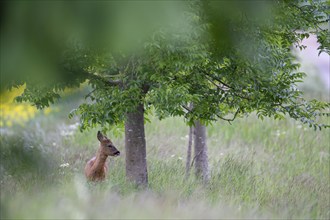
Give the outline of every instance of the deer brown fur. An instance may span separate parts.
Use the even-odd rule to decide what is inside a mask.
[[[118,156],[121,154],[120,153],[110,140],[99,131],[98,130],[97,137],[100,142],[100,146],[96,154],[92,159],[88,161],[85,167],[85,174],[87,179],[91,181],[101,181],[105,179],[106,174],[108,170],[108,167],[106,163],[106,160],[108,156]]]

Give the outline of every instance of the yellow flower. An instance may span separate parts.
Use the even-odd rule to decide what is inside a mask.
[[[20,112],[20,114],[19,114],[22,121],[27,121],[29,118],[28,114],[26,113],[28,112]]]
[[[36,114],[37,110],[35,107],[31,106],[27,105],[29,106],[26,106],[26,111],[31,118]]]
[[[48,108],[44,109],[44,114],[47,115],[51,112],[52,112],[52,109],[51,108]]]
[[[27,103],[18,103],[14,102],[14,98],[23,93],[24,89],[25,89],[25,85],[22,86],[16,89],[11,89],[13,90],[5,92],[1,94],[0,95],[0,110],[1,120],[0,127],[6,126],[10,127],[14,124],[18,124],[23,126],[25,122],[34,117],[38,110],[35,107],[31,106]]]
[[[12,121],[8,120],[7,122],[6,120],[6,125],[9,127],[13,126],[12,125]]]

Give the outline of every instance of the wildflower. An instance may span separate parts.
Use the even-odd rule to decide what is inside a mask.
[[[21,86],[21,87],[17,89],[13,89],[12,91],[1,94],[0,108],[0,112],[2,119],[0,125],[2,127],[6,126],[9,127],[13,126],[14,124],[18,124],[22,126],[25,124],[23,123],[34,117],[37,112],[36,108],[25,103],[15,103],[14,98],[15,100],[15,97],[21,95],[24,90],[25,86]]]
[[[70,166],[69,165],[69,163],[63,163],[65,164],[61,164],[60,167],[63,168]]]
[[[277,130],[276,132],[276,136],[280,136],[281,134],[280,130]]]
[[[61,136],[72,136],[73,135],[73,131],[61,131],[60,135],[61,133]]]
[[[45,108],[44,110],[44,114],[47,115],[50,113],[51,113],[52,109],[51,111],[51,108]]]
[[[71,130],[75,130],[79,127],[79,123],[77,123],[69,125],[69,129]]]

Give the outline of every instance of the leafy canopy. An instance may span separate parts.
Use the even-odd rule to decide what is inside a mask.
[[[134,110],[138,104],[143,103],[147,113],[154,112],[160,119],[170,116],[184,116],[189,124],[197,119],[207,124],[220,118],[229,122],[237,118],[256,111],[259,118],[270,117],[281,119],[286,115],[320,129],[329,125],[319,124],[317,120],[330,105],[316,100],[306,101],[296,86],[303,78],[305,74],[297,71],[299,65],[292,53],[292,47],[305,48],[300,42],[311,34],[315,34],[320,44],[319,51],[329,53],[329,33],[325,27],[329,22],[329,9],[324,1],[303,1],[253,2],[243,3],[239,1],[196,1],[180,3],[171,2],[164,6],[155,4],[153,9],[141,4],[134,16],[144,12],[145,19],[166,8],[169,13],[161,16],[160,22],[146,23],[147,28],[131,17],[127,20],[117,17],[116,24],[110,22],[106,12],[110,12],[111,16],[117,16],[112,7],[102,7],[82,8],[90,14],[96,15],[102,27],[97,30],[101,37],[82,33],[92,31],[95,23],[82,27],[82,32],[69,33],[64,39],[65,45],[51,50],[51,56],[46,60],[51,61],[52,71],[58,74],[48,74],[42,77],[18,77],[14,80],[7,80],[9,86],[26,83],[26,89],[22,96],[18,97],[17,101],[30,101],[40,108],[46,107],[60,97],[58,93],[66,87],[74,87],[87,80],[91,88],[90,93],[86,95],[86,102],[70,113],[70,117],[76,114],[81,117],[81,129],[87,129],[99,124],[103,127],[124,121],[126,113]],[[115,32],[124,33],[122,41],[108,36]],[[117,8],[130,12],[128,4],[118,4]],[[178,23],[164,22],[170,17],[174,17]],[[130,29],[137,25],[131,33],[125,32],[126,28],[122,28],[120,24]],[[36,71],[48,70],[38,63]],[[45,44],[55,46],[54,42],[51,38]],[[85,21],[77,15],[73,21]],[[51,36],[50,30],[46,29],[44,35]],[[194,103],[194,108],[189,108],[189,103]]]

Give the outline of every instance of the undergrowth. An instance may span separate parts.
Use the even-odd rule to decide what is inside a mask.
[[[190,219],[213,218],[285,218],[330,219],[330,193],[330,134],[327,130],[313,131],[292,120],[275,121],[271,119],[260,121],[253,115],[247,118],[238,119],[230,125],[221,121],[208,127],[208,147],[211,177],[209,184],[204,185],[194,178],[193,169],[189,178],[185,178],[185,165],[188,128],[181,118],[170,118],[159,122],[154,116],[149,116],[151,123],[146,123],[147,154],[149,181],[149,189],[141,190],[125,181],[125,159],[124,138],[120,126],[107,134],[124,156],[108,159],[110,169],[105,182],[96,184],[86,182],[83,172],[85,164],[96,152],[98,145],[96,137],[97,128],[80,134],[75,121],[64,120],[67,110],[37,117],[22,127],[12,127],[1,131],[0,173],[1,199],[0,208],[1,219],[36,218],[77,218],[81,219],[100,218],[143,218],[186,218]]]

